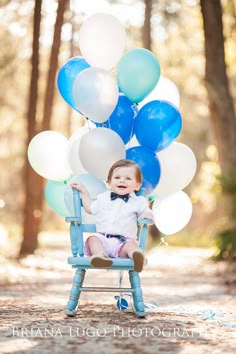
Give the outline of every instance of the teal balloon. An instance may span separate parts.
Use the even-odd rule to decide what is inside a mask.
[[[117,70],[117,76],[118,84],[122,92],[133,102],[137,103],[143,100],[155,87],[159,80],[160,76],[160,65],[155,55],[150,51],[146,49],[142,48],[139,48],[130,50],[123,55],[118,63]]]
[[[46,185],[45,190],[45,197],[48,204],[51,209],[57,214],[64,217],[69,216],[70,214],[65,204],[64,200],[64,196],[65,190],[67,186],[67,184],[68,183],[49,180]]]

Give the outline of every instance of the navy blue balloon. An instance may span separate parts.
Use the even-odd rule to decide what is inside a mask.
[[[94,123],[99,127],[103,126],[104,127],[111,129],[117,133],[122,139],[125,145],[127,144],[134,134],[134,120],[137,115],[138,111],[137,105],[129,100],[126,96],[122,95],[118,98],[118,102],[113,112],[107,121],[103,123]]]
[[[141,187],[138,194],[146,196],[150,195],[151,193],[157,185],[159,181],[160,177],[160,164],[156,154],[152,151],[142,146],[134,146],[136,147],[129,148],[126,152],[126,158],[133,161],[141,168],[143,179]]]
[[[163,150],[167,147],[176,139],[180,132],[182,127],[182,120],[181,115],[179,111],[171,102],[155,100],[150,102],[143,106],[139,112],[135,121],[135,129],[134,127],[135,134],[140,145],[144,146],[156,152]]]
[[[85,60],[83,57],[72,57],[60,68],[58,74],[57,79],[57,83],[58,89],[63,99],[73,108],[77,111],[79,112],[78,108],[77,108],[73,98],[72,91],[74,82],[79,73],[85,69],[90,67],[90,66]]]

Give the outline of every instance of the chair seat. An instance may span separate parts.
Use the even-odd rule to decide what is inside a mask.
[[[126,258],[113,258],[113,263],[112,267],[98,268],[99,269],[114,269],[129,270],[133,270],[133,267],[134,263],[132,259]],[[79,269],[96,269],[95,267],[91,267],[90,262],[90,257],[68,257],[68,264],[70,264],[73,266],[74,266]]]

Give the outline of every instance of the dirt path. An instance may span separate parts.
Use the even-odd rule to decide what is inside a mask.
[[[116,302],[112,293],[82,293],[80,309],[75,318],[66,318],[64,312],[74,271],[67,264],[66,260],[68,253],[63,248],[40,250],[36,256],[30,256],[19,263],[0,258],[1,303],[0,322],[0,353],[35,353],[39,354],[54,353],[121,353],[125,354],[162,353],[187,354],[204,353],[236,353],[236,287],[227,287],[222,279],[222,265],[217,265],[206,260],[210,251],[195,249],[171,249],[167,247],[159,247],[148,254],[148,265],[142,273],[143,291],[146,305],[153,308],[145,319],[137,319],[130,308],[126,311],[120,311],[115,307]],[[118,284],[118,272],[97,270],[87,272],[86,283],[114,286]],[[122,285],[128,285],[126,276]],[[131,303],[129,296],[125,298]],[[154,307],[154,302],[159,304]]]

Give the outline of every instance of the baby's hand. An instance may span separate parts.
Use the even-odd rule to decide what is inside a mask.
[[[84,188],[83,184],[76,182],[72,183],[71,182],[71,187],[76,189],[80,191],[81,193],[84,189]]]
[[[142,219],[149,219],[153,221],[154,224],[153,216],[152,213],[145,213],[143,214],[138,218],[139,220]]]

